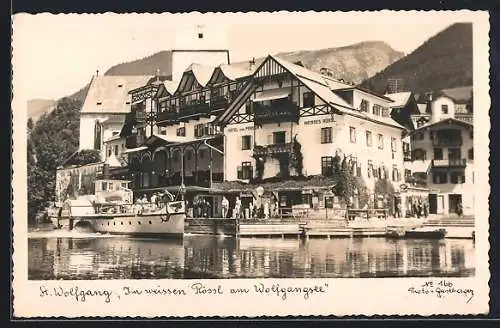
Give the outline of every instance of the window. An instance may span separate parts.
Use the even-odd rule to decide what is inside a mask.
[[[412,137],[414,141],[419,140],[424,140],[424,133],[422,132],[418,132],[414,134],[413,133]]]
[[[311,107],[315,106],[315,98],[313,93],[311,92],[305,92],[303,95],[303,106],[304,108]]]
[[[360,111],[367,112],[368,112],[369,104],[369,102],[363,99],[360,104]]]
[[[379,104],[374,104],[373,107],[373,114],[379,116],[381,116],[382,110],[382,106],[378,105]]]
[[[327,127],[325,128],[321,128],[321,143],[324,144],[328,143],[332,143],[332,129],[331,127]]]
[[[107,147],[107,151],[108,157],[110,157],[112,153],[112,148],[111,147]]]
[[[391,149],[393,153],[396,152],[397,147],[397,143],[396,138],[392,137],[391,140]]]
[[[373,164],[371,160],[368,160],[367,173],[368,178],[372,177],[374,175]]]
[[[392,171],[392,181],[400,181],[401,179],[401,175],[399,169],[394,164]]]
[[[438,184],[446,184],[447,182],[447,173],[445,172],[433,172],[433,183]]]
[[[251,162],[242,162],[241,166],[238,167],[237,178],[243,180],[247,180],[252,178],[253,176],[253,168],[251,164]]]
[[[119,146],[117,145],[115,145],[114,148],[114,154],[117,155],[118,155],[119,150]]]
[[[243,139],[241,140],[242,144],[241,149],[243,150],[247,150],[251,149],[252,137],[253,136],[247,135],[240,137]]]
[[[378,147],[379,149],[383,149],[384,147],[384,141],[383,136],[382,134],[378,134]]]
[[[434,160],[442,160],[443,158],[443,149],[441,148],[434,148]]]
[[[198,151],[198,155],[200,159],[203,159],[205,156],[205,151],[207,150],[203,149],[199,149]]]
[[[350,127],[350,142],[352,143],[356,143],[356,128],[354,127]]]
[[[198,38],[201,39],[203,38],[203,33],[198,33]]]
[[[286,135],[285,131],[278,131],[273,133],[273,143],[276,144],[282,144],[286,143]]]
[[[474,158],[474,152],[473,148],[470,148],[468,151],[468,158],[469,160],[473,160]]]
[[[331,156],[323,156],[325,157],[321,157],[321,171],[323,176],[332,176],[334,172],[333,157]]]
[[[94,128],[94,149],[99,150],[101,149],[102,131],[102,127],[99,121],[96,120]]]
[[[448,105],[444,104],[441,106],[441,110],[442,114],[448,114]]]
[[[383,107],[382,110],[382,117],[389,117],[389,109],[385,107]]]
[[[177,128],[176,133],[177,136],[186,136],[186,132],[185,127],[179,127],[181,128]]]
[[[426,151],[422,149],[415,149],[413,152],[413,160],[426,160]]]
[[[366,143],[367,147],[372,147],[372,135],[371,131],[366,131]]]
[[[460,184],[465,183],[465,176],[463,173],[457,172],[451,172],[450,175],[450,182],[453,184]]]

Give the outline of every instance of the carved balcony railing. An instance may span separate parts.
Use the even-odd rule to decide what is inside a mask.
[[[179,121],[186,121],[190,119],[198,119],[201,117],[210,117],[210,105],[203,100],[194,100],[189,103],[184,105],[180,107],[179,112]]]
[[[439,168],[437,167],[448,168],[454,167],[457,168],[462,168],[466,167],[467,163],[467,159],[444,159],[440,160],[432,160],[432,167]]]
[[[258,103],[257,102],[253,104],[254,116],[254,122],[259,125],[264,124],[272,123],[289,122],[298,122],[299,116],[299,108],[293,101],[289,100],[273,101],[269,106]]]
[[[438,147],[458,147],[462,146],[462,138],[452,139],[434,138],[432,141],[433,146]]]
[[[293,143],[290,142],[286,143],[280,143],[272,144],[264,146],[255,146],[253,152],[255,157],[256,156],[270,156],[282,154],[286,154],[292,152],[292,144]]]
[[[160,112],[157,115],[157,125],[161,126],[165,126],[178,123],[178,114],[174,107],[173,109],[168,110]]]
[[[228,97],[224,96],[221,96],[213,98],[210,101],[210,107],[211,111],[215,111],[222,110],[228,107],[229,103],[229,101]]]
[[[455,119],[463,121],[470,123],[473,123],[473,115],[471,114],[460,114],[458,113],[454,115]]]

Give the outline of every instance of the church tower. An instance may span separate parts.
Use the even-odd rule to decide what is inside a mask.
[[[180,81],[183,73],[190,65],[194,63],[202,65],[213,66],[217,66],[221,64],[229,64],[230,60],[229,55],[227,31],[225,27],[219,26],[193,25],[195,26],[179,26],[175,34],[174,45],[172,52],[172,80],[176,81]]]

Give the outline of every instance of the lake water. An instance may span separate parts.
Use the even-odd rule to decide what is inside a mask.
[[[475,271],[475,248],[472,240],[392,240],[380,238],[310,239],[255,239],[222,237],[187,236],[182,240],[150,239],[59,231],[34,231],[29,233],[28,246],[28,278],[32,280],[75,279],[100,279],[231,278],[295,277],[300,278],[325,277],[337,278],[370,277],[411,277],[434,276],[463,277],[473,276]]]

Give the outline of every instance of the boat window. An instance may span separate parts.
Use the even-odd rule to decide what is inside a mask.
[[[123,225],[123,222],[121,222],[121,225]]]
[[[151,220],[150,222],[149,220],[149,224],[152,224]]]
[[[138,224],[141,225],[141,221],[138,221]]]
[[[133,224],[131,223],[133,222],[129,221],[129,225]]]
[[[113,222],[113,225],[116,225],[116,222]]]
[[[108,227],[109,226],[109,222],[107,222]]]

